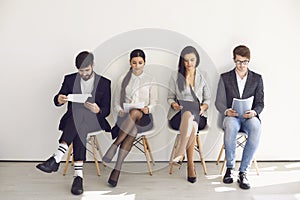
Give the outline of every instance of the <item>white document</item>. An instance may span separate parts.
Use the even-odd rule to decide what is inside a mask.
[[[128,112],[132,109],[139,109],[144,108],[144,102],[140,102],[138,103],[123,103],[123,107],[125,112],[128,113],[130,113]]]
[[[90,94],[70,94],[67,96],[68,100],[69,101],[79,103],[85,103],[88,98],[88,97],[92,97],[92,95]]]
[[[247,111],[251,110],[253,102],[254,96],[252,96],[246,99],[241,99],[233,98],[232,106],[232,110],[233,109],[238,112],[239,116],[241,116]]]

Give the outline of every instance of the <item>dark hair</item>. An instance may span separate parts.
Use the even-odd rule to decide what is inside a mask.
[[[123,80],[121,85],[121,89],[120,102],[122,108],[123,106],[124,101],[125,103],[125,92],[126,94],[125,90],[131,78],[132,73],[132,69],[130,66],[130,68]],[[143,58],[144,62],[146,61],[145,58],[145,52],[144,54],[143,50],[139,49],[137,49],[133,50],[130,54],[130,61],[135,57],[139,57]]]
[[[233,59],[237,58],[236,57],[236,55],[240,55],[240,56],[248,58],[250,61],[250,49],[244,45],[240,45],[236,47],[235,47],[233,51]]]
[[[197,51],[194,47],[190,46],[186,46],[181,52],[178,65],[178,74],[177,81],[179,90],[182,91],[184,90],[186,74],[186,69],[184,63],[184,56],[191,53],[195,54],[196,58],[196,66],[197,68],[200,62],[200,57]]]
[[[94,55],[91,53],[87,51],[84,51],[80,52],[77,56],[75,61],[75,65],[77,68],[78,69],[88,67],[89,65],[93,65],[94,61]]]
[[[143,50],[139,49],[137,49],[133,50],[130,54],[130,60],[131,62],[132,58],[136,57],[140,57],[143,58],[144,62],[146,62],[145,54]]]

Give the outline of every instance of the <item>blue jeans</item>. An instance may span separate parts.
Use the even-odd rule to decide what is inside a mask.
[[[236,117],[225,117],[224,122],[223,120],[224,136],[225,153],[227,164],[227,168],[235,168],[236,150],[236,137],[238,132],[241,131],[246,133],[248,137],[247,141],[244,148],[241,162],[239,170],[241,172],[247,172],[248,169],[253,159],[255,153],[259,144],[261,132],[261,125],[260,120],[256,117],[249,119],[240,118]]]

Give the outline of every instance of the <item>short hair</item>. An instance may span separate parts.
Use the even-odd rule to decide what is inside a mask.
[[[94,61],[94,55],[91,53],[87,51],[84,51],[80,52],[77,56],[75,61],[75,65],[77,68],[78,69],[87,67],[91,65],[93,65]]]
[[[248,58],[250,61],[250,50],[247,46],[243,45],[238,45],[240,46],[235,47],[233,51],[233,59],[237,58],[236,57],[236,55],[240,55],[240,56]]]

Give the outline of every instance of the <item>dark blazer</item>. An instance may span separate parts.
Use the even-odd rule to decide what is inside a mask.
[[[97,114],[96,114],[99,124],[104,131],[110,132],[111,128],[108,122],[105,118],[110,114],[111,98],[111,87],[110,89],[111,81],[104,77],[94,73],[95,77],[94,86],[92,93],[92,97],[89,102],[93,101],[99,106],[101,111]],[[55,106],[61,106],[58,102],[58,95],[61,94],[67,95],[70,94],[81,94],[80,77],[79,73],[74,73],[65,76],[60,90],[56,96],[55,94],[54,101]],[[63,130],[66,124],[67,118],[73,117],[72,110],[75,106],[83,107],[83,103],[78,103],[68,102],[67,111],[63,116],[60,121],[59,130]]]
[[[221,74],[220,79],[218,85],[216,100],[215,104],[218,111],[222,114],[224,113],[226,109],[231,108],[232,104],[233,98],[240,98],[236,77],[235,69],[231,70],[231,71]],[[244,99],[249,97],[254,96],[253,104],[252,106],[252,110],[255,110],[258,118],[264,107],[264,90],[262,76],[248,69],[248,73],[246,82],[242,97]]]

